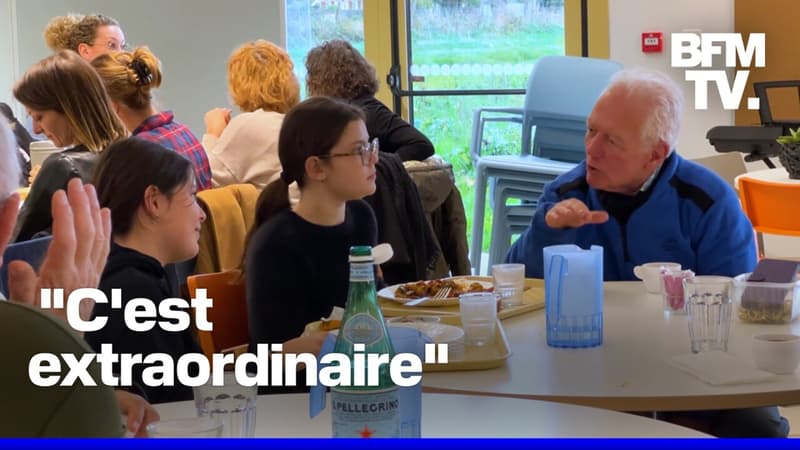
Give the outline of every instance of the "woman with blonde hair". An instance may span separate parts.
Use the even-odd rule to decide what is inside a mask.
[[[382,152],[397,154],[403,161],[414,160],[423,160],[435,154],[433,145],[425,135],[388,108],[375,97],[379,84],[374,67],[354,47],[344,40],[330,40],[310,50],[306,59],[307,76],[306,83],[308,93],[312,96],[329,96],[343,99],[363,109],[366,115],[366,125],[370,138],[379,138]]]
[[[215,187],[238,183],[252,183],[260,189],[277,178],[281,169],[277,149],[279,132],[285,113],[299,102],[299,84],[293,72],[293,64],[288,54],[275,44],[264,40],[257,40],[242,45],[233,52],[228,62],[228,80],[230,97],[242,112],[231,120],[231,110],[226,108],[215,108],[205,114],[206,132],[202,140],[211,164],[212,180]]]
[[[119,117],[133,136],[157,143],[184,156],[192,162],[199,191],[211,187],[211,172],[207,155],[200,143],[188,127],[174,120],[174,115],[172,111],[159,112],[152,99],[152,90],[158,88],[162,81],[162,73],[160,69],[160,62],[147,47],[139,47],[131,52],[116,52],[100,55],[91,62],[103,81],[110,98],[112,106]]]
[[[54,17],[46,26],[43,34],[47,45],[55,52],[62,50],[71,50],[77,53],[86,61],[90,61],[99,55],[114,51],[119,51],[125,49],[125,38],[118,21],[111,17],[100,14],[67,14],[69,15]]]
[[[65,148],[60,152],[50,155],[44,162],[31,187],[18,219],[15,235],[17,241],[30,239],[38,232],[49,231],[52,221],[50,203],[53,193],[60,189],[65,189],[70,179],[78,177],[87,182],[91,178],[98,154],[113,142],[126,136],[128,132],[113,111],[101,79],[91,65],[70,50],[63,50],[34,64],[17,82],[13,90],[14,96],[26,109],[33,121],[33,131],[38,134],[43,133],[58,147]]]

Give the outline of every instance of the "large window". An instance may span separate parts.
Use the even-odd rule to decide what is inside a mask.
[[[438,154],[453,165],[457,183],[464,201],[470,234],[474,199],[473,169],[469,154],[473,109],[484,106],[522,106],[526,81],[534,62],[543,55],[565,54],[564,0],[286,0],[287,28],[287,46],[302,85],[305,77],[304,61],[308,50],[324,40],[338,38],[347,40],[362,52],[365,48],[364,35],[364,2],[375,2],[366,6],[380,10],[379,20],[394,13],[398,39],[403,41],[396,49],[402,52],[399,69],[403,82],[397,86],[408,103],[407,118],[432,140]],[[493,153],[518,153],[520,149],[520,128],[511,124],[492,124],[486,131],[484,148]],[[387,74],[382,68],[388,65],[391,49],[381,47],[378,57],[385,61],[370,60],[378,67],[378,78],[383,82]],[[391,42],[391,27],[381,25],[380,33],[370,35],[385,43]],[[488,211],[483,247],[488,247],[491,215]]]
[[[305,99],[305,58],[310,49],[326,40],[341,39],[348,41],[356,48],[363,53],[364,49],[364,37],[363,0],[286,0],[286,33],[287,51],[290,55],[295,65],[295,72],[301,85],[301,97]]]
[[[438,154],[453,165],[457,184],[464,200],[470,236],[474,198],[473,168],[469,153],[469,144],[472,127],[472,111],[478,107],[493,106],[521,107],[525,95],[511,92],[523,92],[529,74],[536,60],[544,55],[565,55],[564,0],[407,0],[409,14],[406,23],[410,23],[408,55],[410,74],[406,95],[409,99],[409,114],[415,125],[432,140]],[[500,154],[516,154],[520,153],[521,131],[519,125],[494,123],[487,127],[484,137],[484,151]],[[483,242],[484,250],[489,249],[492,212],[487,211]],[[487,95],[480,91],[508,91]]]

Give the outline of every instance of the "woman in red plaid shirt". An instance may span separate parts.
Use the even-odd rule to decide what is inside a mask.
[[[112,102],[114,110],[133,136],[157,143],[182,155],[191,161],[195,171],[198,190],[211,188],[211,172],[208,158],[204,149],[198,140],[188,127],[176,121],[171,111],[159,112],[153,103],[151,91],[160,86],[162,78],[159,61],[147,47],[140,47],[130,52],[114,52],[96,57],[91,63],[102,78]]]

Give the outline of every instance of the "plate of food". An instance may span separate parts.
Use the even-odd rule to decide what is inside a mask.
[[[431,297],[419,306],[436,307],[458,305],[458,297],[464,293],[481,292],[493,292],[493,286],[492,282],[471,279],[464,277],[456,277],[433,280],[421,281],[390,286],[382,289],[377,293],[380,298],[404,304],[423,297]],[[446,298],[433,298],[443,289],[450,289]]]

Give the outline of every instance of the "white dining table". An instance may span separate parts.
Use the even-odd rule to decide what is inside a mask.
[[[421,432],[423,437],[710,437],[702,433],[669,423],[631,414],[565,404],[532,400],[484,396],[429,394],[423,394]],[[309,418],[309,394],[259,395],[257,402],[255,436],[260,437],[331,437],[330,407],[313,419]],[[188,401],[154,405],[163,420],[196,416],[194,402]]]
[[[475,371],[430,372],[423,374],[423,385],[426,392],[477,394],[544,400],[627,411],[659,411],[737,408],[800,404],[800,380],[796,374],[775,376],[772,380],[759,383],[727,385],[710,385],[691,374],[678,369],[669,362],[673,356],[690,353],[687,315],[665,315],[660,295],[648,294],[642,282],[605,282],[604,287],[604,343],[599,347],[580,349],[552,348],[546,344],[545,313],[540,311],[511,318],[502,322],[512,353],[504,365],[494,369]],[[800,323],[780,325],[762,325],[743,323],[734,317],[731,327],[728,352],[747,364],[753,364],[752,349],[752,335],[769,332],[800,334]]]
[[[736,177],[735,180],[735,185],[738,190],[738,180],[743,177],[746,177],[762,181],[786,183],[787,184],[800,184],[800,180],[788,178],[790,177],[786,169],[782,167],[760,170],[747,172]]]

